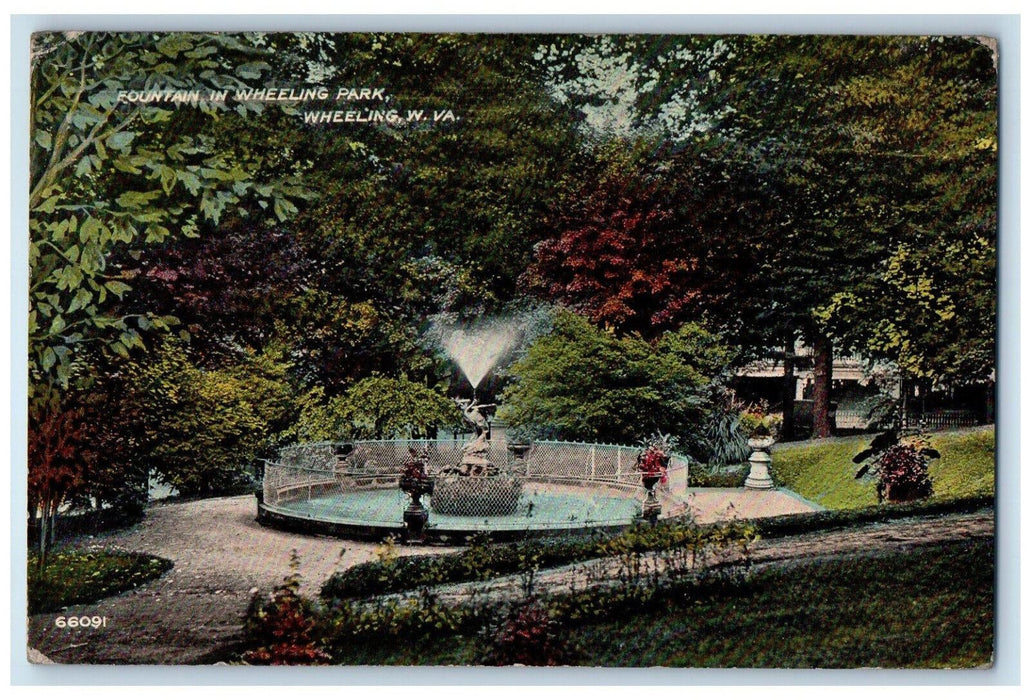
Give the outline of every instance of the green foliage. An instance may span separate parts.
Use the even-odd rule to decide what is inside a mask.
[[[319,387],[313,390],[302,400],[299,421],[285,434],[296,442],[313,442],[346,438],[355,439],[412,439],[434,437],[438,429],[448,429],[461,423],[461,415],[456,405],[438,390],[404,378],[396,379],[375,375],[358,381],[341,395],[325,401],[325,391]]]
[[[544,438],[633,444],[657,431],[674,435],[689,452],[702,442],[698,427],[704,416],[708,384],[721,371],[728,356],[713,336],[690,324],[661,337],[654,346],[636,337],[620,337],[592,325],[588,320],[569,312],[558,313],[552,332],[538,338],[525,355],[506,371],[512,380],[505,392],[499,417],[514,426],[540,426]]]
[[[695,590],[695,595],[672,594],[637,603],[613,592],[592,598],[599,612],[581,623],[562,623],[556,632],[565,648],[577,649],[578,657],[570,662],[587,667],[774,668],[976,668],[991,663],[993,656],[995,570],[992,540],[975,540],[880,556],[856,557],[753,572],[746,584]],[[484,637],[467,633],[431,643],[368,645],[341,650],[333,659],[338,664],[467,665],[483,658]]]
[[[597,552],[597,540],[589,538],[544,539],[499,545],[490,544],[489,538],[482,536],[473,539],[467,548],[460,552],[443,555],[423,555],[396,557],[358,564],[342,572],[335,573],[324,583],[321,593],[322,598],[329,601],[373,595],[387,592],[411,590],[453,582],[488,580],[495,576],[533,571],[545,566],[556,565],[588,557]]]
[[[454,606],[445,604],[426,589],[418,595],[400,598],[378,598],[369,604],[344,601],[334,606],[320,619],[318,630],[325,641],[325,647],[335,660],[346,657],[358,646],[393,646],[426,642],[433,639],[452,638],[457,634],[474,634],[486,621],[486,611],[472,604]]]
[[[749,432],[743,424],[742,407],[741,403],[735,399],[732,392],[725,390],[716,390],[703,430],[705,452],[699,459],[713,469],[725,465],[743,463],[751,453],[748,443]],[[690,471],[690,478],[694,478],[696,473],[701,465],[694,465]]]
[[[250,464],[259,453],[272,445],[276,436],[292,418],[292,390],[287,378],[287,366],[277,357],[275,349],[247,356],[241,364],[222,369],[204,369],[193,364],[181,344],[169,340],[154,352],[146,363],[133,363],[128,370],[132,378],[133,396],[145,415],[141,436],[146,446],[144,458],[158,477],[184,495],[214,493],[247,481]]]
[[[475,655],[479,663],[504,664],[518,663],[549,664],[573,661],[580,652],[565,642],[567,626],[648,608],[673,596],[688,597],[708,586],[727,586],[739,581],[748,569],[748,546],[756,537],[751,525],[734,523],[701,528],[690,523],[666,521],[655,527],[636,527],[604,540],[559,539],[545,542],[532,540],[502,547],[477,542],[470,546],[471,555],[390,559],[375,566],[382,572],[389,568],[393,580],[382,585],[368,570],[364,576],[365,583],[379,586],[379,597],[364,601],[338,597],[348,593],[341,584],[349,572],[335,575],[322,589],[328,607],[323,626],[336,663],[355,658],[355,646],[387,648],[402,642],[426,648],[427,641],[445,636],[458,642],[473,637],[487,645],[486,651]],[[523,591],[528,598],[515,604],[471,598],[445,605],[428,587],[449,581],[492,578],[509,573],[514,566],[523,574]],[[539,568],[608,556],[619,568],[612,586],[592,579],[594,572],[588,563],[580,574],[589,586],[535,596],[531,579]],[[381,593],[413,586],[413,574],[421,589],[415,596],[385,596]],[[450,561],[450,574],[431,563]],[[482,563],[488,570],[470,568]],[[432,579],[420,575],[420,571],[432,574]]]
[[[29,614],[57,611],[71,605],[91,603],[139,586],[167,572],[174,565],[171,561],[145,554],[111,551],[90,550],[86,551],[60,550],[51,554],[47,564],[40,573],[36,555],[29,554],[27,591]]]
[[[749,467],[747,463],[743,464],[738,463],[727,466],[718,466],[711,463],[692,465],[689,471],[689,480],[688,487],[693,488],[742,488],[749,472]]]
[[[209,99],[209,91],[244,87],[239,68],[246,61],[257,79],[268,66],[256,61],[255,36],[81,32],[37,34],[33,37],[29,219],[30,307],[29,317],[30,397],[44,400],[47,385],[66,386],[78,345],[99,339],[112,354],[124,357],[142,345],[141,331],[167,330],[174,320],[157,312],[118,317],[112,308],[131,288],[131,281],[108,267],[110,255],[178,236],[196,236],[204,223],[217,225],[227,213],[273,205],[278,212],[293,207],[284,197],[301,195],[304,191],[288,176],[275,185],[254,180],[262,157],[243,152],[206,129],[227,106],[223,101]],[[197,91],[196,99],[135,102],[119,98],[121,91],[150,90]]]
[[[503,544],[491,544],[485,536],[474,538],[464,551],[444,555],[388,556],[373,562],[365,562],[333,575],[323,584],[321,598],[334,605],[345,599],[466,581],[481,581],[504,575],[519,574],[524,577],[524,587],[529,589],[538,570],[625,552],[644,553],[678,548],[689,544],[701,551],[705,546],[732,541],[749,542],[755,532],[750,525],[696,526],[688,522],[661,521],[655,526],[634,527],[615,535],[605,535],[533,539]]]

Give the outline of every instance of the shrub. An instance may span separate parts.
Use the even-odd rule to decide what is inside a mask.
[[[701,558],[720,547],[746,545],[755,534],[751,525],[734,523],[724,525],[698,526],[688,521],[667,520],[653,526],[643,525],[632,527],[616,535],[534,539],[500,545],[490,543],[486,536],[476,537],[467,549],[456,553],[389,558],[382,561],[365,562],[333,575],[324,583],[321,593],[323,599],[335,606],[345,599],[407,590],[453,582],[485,580],[508,574],[521,574],[531,580],[538,569],[627,552],[654,552],[691,545]]]
[[[929,497],[933,491],[928,471],[928,460],[940,457],[940,453],[932,448],[925,437],[917,435],[901,439],[894,430],[890,430],[872,440],[870,447],[856,455],[852,462],[864,464],[856,473],[857,479],[869,473],[878,479],[877,490],[878,501],[900,502]]]
[[[510,612],[491,640],[491,647],[485,659],[486,664],[498,666],[509,665],[540,666],[551,666],[567,664],[574,658],[565,641],[560,635],[561,626],[549,616],[549,611],[534,601],[529,601]]]
[[[692,465],[689,471],[689,488],[737,488],[742,487],[749,471],[748,464],[736,464],[724,467],[698,464],[700,465]]]
[[[717,388],[709,415],[707,416],[703,431],[705,444],[705,450],[703,454],[698,455],[699,459],[711,465],[718,466],[738,463],[746,461],[751,451],[748,446],[748,433],[742,424],[742,405],[729,390]]]
[[[341,395],[326,399],[324,390],[316,388],[303,399],[301,414],[297,423],[285,433],[288,439],[303,442],[335,440],[345,437],[356,439],[401,439],[435,437],[439,429],[453,428],[461,423],[461,414],[453,401],[445,396],[440,388],[433,388],[407,379],[373,375],[354,383]]]
[[[243,653],[243,660],[253,665],[320,665],[330,662],[330,656],[316,644],[313,632],[316,623],[305,600],[299,594],[300,581],[297,556],[295,551],[291,558],[291,572],[277,589],[265,599],[257,592],[253,596],[245,618],[245,635],[249,646],[255,647]]]
[[[204,495],[233,491],[250,483],[251,476],[245,469],[263,449],[267,449],[291,417],[293,395],[287,376],[287,366],[274,346],[264,353],[248,355],[238,364],[218,369],[203,368],[194,363],[183,344],[169,340],[144,361],[131,364],[128,373],[132,381],[132,399],[139,412],[146,415],[137,436],[144,448],[142,457],[163,482],[176,488],[181,495]]]
[[[515,427],[535,426],[536,438],[633,444],[657,430],[679,437],[683,448],[691,454],[704,442],[699,425],[703,425],[711,382],[728,361],[728,353],[716,337],[689,323],[677,331],[665,333],[654,345],[634,335],[620,337],[569,311],[557,314],[552,331],[536,339],[524,356],[505,371],[510,379],[498,417]]]
[[[880,457],[878,467],[879,482],[878,487],[878,499],[894,502],[906,501],[929,497],[932,491],[932,485],[928,473],[927,459],[913,445],[902,444],[891,447]]]

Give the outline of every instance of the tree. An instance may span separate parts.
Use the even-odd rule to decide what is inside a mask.
[[[815,414],[825,433],[830,377],[832,348],[855,349],[869,357],[892,360],[906,372],[926,373],[930,365],[948,366],[931,358],[965,356],[970,362],[950,364],[987,376],[994,336],[994,285],[996,82],[989,49],[962,37],[757,38],[751,48],[778,60],[778,70],[758,75],[745,59],[741,65],[757,78],[743,82],[751,94],[761,95],[763,111],[742,110],[741,133],[755,132],[744,141],[758,151],[762,134],[776,134],[783,179],[788,184],[794,225],[781,227],[788,235],[779,255],[773,255],[769,278],[795,296],[785,306],[801,316],[797,328],[818,351],[814,360],[821,379]],[[976,289],[970,314],[955,314],[957,299]]]
[[[570,306],[599,324],[624,332],[636,332],[651,337],[683,320],[684,308],[696,299],[693,275],[697,267],[692,250],[682,245],[683,231],[673,220],[667,196],[653,175],[642,171],[643,164],[636,162],[632,145],[615,140],[600,153],[599,173],[588,177],[554,220],[555,235],[540,242],[535,249],[535,260],[525,276],[547,299]]]
[[[310,287],[318,261],[301,248],[296,236],[280,227],[237,226],[221,226],[196,238],[164,241],[130,255],[113,255],[108,267],[133,280],[133,293],[117,306],[117,312],[126,315],[142,315],[149,312],[172,316],[178,320],[177,328],[189,332],[191,349],[209,368],[238,361],[241,348],[257,350],[292,333],[287,324]]]
[[[505,392],[499,416],[513,426],[529,429],[546,438],[633,444],[658,431],[675,435],[686,450],[699,454],[705,439],[701,434],[710,382],[726,370],[729,356],[712,335],[691,324],[662,336],[654,346],[637,336],[619,336],[596,327],[583,317],[567,311],[557,314],[552,332],[538,338],[525,355],[506,371],[511,380]]]
[[[288,197],[302,194],[293,174],[273,184],[253,180],[261,158],[240,152],[203,129],[228,107],[224,101],[211,98],[211,91],[230,90],[262,76],[268,68],[253,35],[205,34],[76,33],[34,35],[32,65],[30,184],[30,397],[44,399],[49,387],[66,385],[76,347],[97,341],[119,356],[140,345],[140,331],[169,328],[172,318],[149,313],[118,316],[111,314],[112,301],[131,290],[129,278],[106,267],[112,252],[162,241],[170,237],[195,236],[205,221],[217,224],[229,208],[270,207],[282,218],[295,209]]]
[[[247,482],[252,461],[276,445],[278,435],[294,421],[293,390],[287,379],[287,368],[274,345],[261,354],[252,354],[241,364],[218,369],[203,369],[193,364],[181,342],[168,340],[143,361],[131,364],[128,370],[133,393],[130,398],[139,408],[145,419],[139,429],[143,449],[141,457],[159,479],[185,495],[219,493]]]
[[[873,356],[893,361],[908,379],[933,382],[982,381],[994,373],[995,345],[997,198],[997,78],[991,48],[969,38],[925,37],[896,46],[897,62],[878,77],[846,83],[840,90],[839,108],[855,118],[869,148],[894,160],[894,177],[887,201],[902,220],[897,234],[889,241],[872,285],[835,296],[823,311],[829,322],[838,321],[841,335]]]
[[[798,336],[817,350],[816,420],[819,433],[827,433],[831,360],[836,346],[911,365],[917,354],[954,358],[939,364],[957,367],[956,357],[966,355],[984,370],[994,332],[991,274],[994,264],[995,77],[989,48],[965,38],[790,36],[753,36],[668,39],[656,37],[570,37],[541,50],[557,92],[597,125],[598,104],[616,103],[622,134],[662,134],[672,146],[673,167],[689,174],[674,190],[693,205],[673,211],[674,229],[701,213],[703,250],[731,249],[727,274],[703,275],[712,281],[696,299],[712,320],[729,329],[759,352],[781,344],[789,355]],[[721,162],[735,184],[710,202],[692,199],[694,175]],[[969,323],[958,323],[952,310],[966,274],[974,281],[978,301]],[[900,275],[900,262],[929,249],[921,268],[930,269],[940,259],[952,272],[912,279],[913,270]],[[916,340],[896,327],[912,323]],[[925,292],[930,284],[937,289],[930,307]],[[753,204],[765,198],[768,203],[766,216]],[[710,271],[704,255],[696,255],[700,269]],[[936,341],[917,329],[935,327]],[[975,253],[976,261],[959,257],[965,249]],[[939,249],[931,240],[948,238]],[[956,215],[968,212],[966,224]]]
[[[324,391],[320,388],[313,390],[305,399],[299,420],[288,433],[299,442],[350,439],[423,439],[436,437],[438,430],[452,428],[461,423],[461,415],[455,403],[438,390],[403,378],[395,378],[373,375],[356,383],[342,395],[326,400]]]
[[[60,508],[68,502],[82,484],[84,457],[80,451],[87,445],[82,439],[81,414],[72,407],[51,404],[33,407],[29,415],[28,463],[28,501],[30,521],[38,523],[39,538],[38,545],[40,571],[45,567],[49,548],[54,542],[56,517]]]

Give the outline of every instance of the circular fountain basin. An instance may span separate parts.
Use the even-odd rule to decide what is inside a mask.
[[[584,532],[606,527],[625,527],[640,516],[640,499],[634,494],[599,494],[597,490],[583,487],[527,483],[514,512],[510,514],[485,516],[444,514],[430,510],[425,535],[432,539],[454,539],[485,531],[501,535],[512,535]],[[300,501],[287,502],[275,507],[262,506],[269,521],[282,525],[290,523],[309,531],[352,536],[384,536],[403,530],[402,513],[410,499],[397,489],[380,489],[373,491],[330,494]]]
[[[461,542],[473,534],[488,532],[496,540],[624,528],[640,518],[645,492],[635,465],[639,448],[552,442],[536,444],[525,459],[516,460],[503,444],[493,446],[492,462],[505,465],[500,480],[508,484],[516,480],[520,486],[517,503],[491,515],[470,515],[478,509],[446,508],[447,513],[431,507],[431,498],[423,495],[421,503],[430,513],[422,535],[428,542]],[[259,506],[259,522],[284,529],[362,539],[381,539],[389,535],[406,536],[403,513],[412,500],[398,488],[399,464],[409,457],[412,442],[381,441],[349,444],[344,456],[336,445],[302,459],[291,458],[292,464],[267,464]],[[673,462],[670,481],[657,491],[666,517],[683,510],[687,465]],[[454,462],[462,443],[431,442],[414,445],[427,455],[430,474]]]

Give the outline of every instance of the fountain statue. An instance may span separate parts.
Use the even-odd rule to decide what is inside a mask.
[[[490,450],[491,442],[489,412],[497,405],[476,403],[475,394],[476,388],[493,366],[512,345],[518,334],[517,328],[497,325],[488,325],[475,330],[455,330],[447,338],[444,344],[449,354],[473,386],[473,399],[454,398],[466,422],[472,426],[475,437],[463,446],[461,459],[457,465],[448,465],[438,471],[431,503],[431,510],[444,514],[484,516],[512,514],[516,509],[523,484],[504,466],[500,467],[491,459]]]
[[[367,440],[341,444],[317,443],[284,447],[277,462],[266,462],[258,510],[261,523],[360,537],[394,535],[401,524],[403,540],[453,542],[463,536],[486,531],[499,538],[516,538],[530,532],[553,531],[588,532],[599,526],[632,523],[643,514],[652,521],[663,516],[657,494],[652,494],[642,511],[631,469],[638,447],[531,442],[521,439],[492,441],[491,420],[496,404],[477,402],[477,390],[520,337],[533,331],[529,325],[509,318],[458,327],[436,327],[440,343],[472,386],[472,399],[454,398],[474,436],[463,444],[445,440],[410,441],[407,455],[399,455],[396,441]],[[669,465],[665,460],[657,468],[643,464],[637,468],[649,491],[667,470],[677,470],[686,486],[686,464]],[[406,496],[400,501],[398,489]]]
[[[476,436],[486,435],[486,439],[490,440],[490,425],[484,413],[479,410],[496,408],[496,404],[477,404],[474,400],[456,398],[453,399],[462,411],[464,419],[472,425]]]

